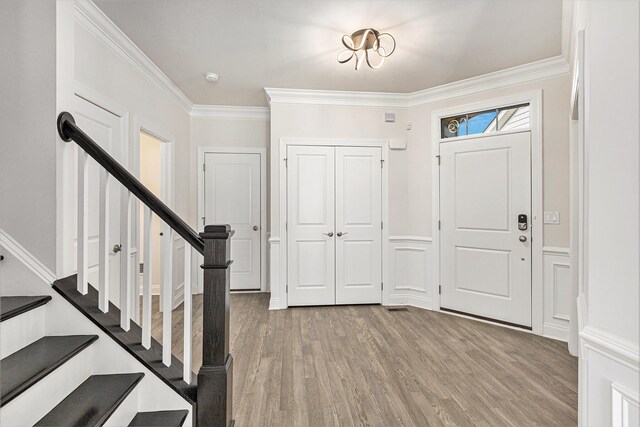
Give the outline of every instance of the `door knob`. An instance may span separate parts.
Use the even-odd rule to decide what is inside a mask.
[[[325,235],[329,237],[333,237],[334,233],[332,232],[328,232],[330,233],[323,233],[323,235]]]
[[[122,246],[119,244],[115,244],[113,248],[113,252],[116,253],[120,252],[122,250]]]
[[[341,237],[348,234],[348,232],[343,232],[345,233],[339,232],[337,234],[338,237]]]
[[[253,226],[253,231],[258,231],[259,227],[257,226]]]
[[[519,236],[519,241],[521,242],[525,242],[527,241],[527,237],[523,235]]]

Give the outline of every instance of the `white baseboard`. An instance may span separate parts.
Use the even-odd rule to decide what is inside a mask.
[[[543,323],[543,335],[544,337],[553,339],[565,342],[567,342],[569,337],[569,328],[547,323]]]
[[[14,239],[2,229],[0,229],[0,246],[4,247],[9,252],[26,266],[41,279],[45,282],[50,285],[57,279],[56,275],[47,267],[43,264],[34,256]]]

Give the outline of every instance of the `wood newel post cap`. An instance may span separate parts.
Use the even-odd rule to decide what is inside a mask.
[[[200,233],[200,237],[205,240],[210,239],[227,239],[231,237],[234,233],[230,225],[226,224],[227,225],[209,225],[205,226],[204,232]]]

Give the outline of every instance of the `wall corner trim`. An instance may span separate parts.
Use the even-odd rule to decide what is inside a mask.
[[[75,1],[75,17],[76,21],[120,57],[134,68],[149,82],[162,90],[174,99],[185,112],[190,113],[193,106],[192,102],[126,34],[91,0]]]
[[[3,230],[0,228],[0,246],[4,248],[32,271],[45,282],[49,285],[52,285],[57,278],[54,273],[14,239]]]

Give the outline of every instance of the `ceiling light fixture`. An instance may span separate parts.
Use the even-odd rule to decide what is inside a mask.
[[[351,35],[344,35],[342,38],[342,44],[347,48],[339,53],[337,59],[340,64],[348,62],[355,57],[355,68],[357,71],[365,60],[370,68],[375,69],[380,68],[384,63],[386,58],[390,56],[395,51],[396,45],[395,39],[388,33],[382,33],[372,28],[358,30]],[[384,40],[388,40],[392,43],[386,49],[382,45]]]

